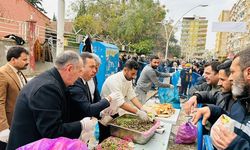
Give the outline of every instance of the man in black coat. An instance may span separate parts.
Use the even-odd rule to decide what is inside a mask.
[[[80,75],[82,71],[83,62],[78,54],[72,51],[66,51],[58,57],[55,61],[55,67],[41,74],[30,81],[22,90],[18,96],[11,128],[10,133],[9,142],[7,146],[7,150],[12,150],[24,145],[35,141],[44,138],[56,138],[61,136],[71,138],[78,138],[82,131],[88,130],[93,127],[89,125],[93,122],[90,118],[85,118],[80,121],[70,122],[68,106],[69,102],[66,95],[66,87],[73,84]]]
[[[75,121],[80,119],[84,117],[94,117],[99,118],[100,116],[100,112],[106,108],[110,106],[110,102],[111,100],[115,101],[115,99],[114,94],[111,94],[107,97],[103,99],[102,100],[98,91],[97,86],[96,79],[94,78],[97,72],[97,69],[95,57],[94,58],[93,54],[86,52],[81,53],[81,57],[83,61],[83,71],[81,77],[77,79],[77,80],[72,87],[71,85],[68,89],[69,91],[69,96],[71,103],[70,105],[71,109],[71,121]],[[90,87],[89,82],[93,77],[94,83],[94,87]],[[94,92],[92,96],[90,88],[94,88]]]

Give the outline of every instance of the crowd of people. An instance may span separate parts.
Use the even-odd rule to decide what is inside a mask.
[[[100,132],[99,143],[110,136],[110,129],[107,123],[120,115],[125,111],[136,115],[143,120],[149,120],[148,114],[154,114],[155,111],[145,106],[147,93],[153,88],[173,88],[175,86],[158,78],[171,78],[173,74],[179,73],[179,80],[177,85],[179,88],[179,97],[188,98],[183,107],[186,113],[193,115],[193,123],[196,124],[199,119],[203,117],[202,124],[205,126],[214,124],[221,114],[225,114],[238,122],[233,133],[221,125],[216,125],[206,131],[208,135],[211,129],[211,137],[214,146],[218,149],[250,149],[250,115],[249,95],[250,75],[250,48],[240,52],[235,56],[233,60],[226,60],[221,63],[217,61],[205,62],[207,61],[199,61],[187,63],[183,60],[162,61],[158,56],[152,55],[147,58],[144,55],[139,58],[135,57],[125,59],[121,57],[119,64],[119,72],[112,75],[107,78],[104,83],[101,91],[98,91],[96,75],[102,62],[98,56],[92,53],[84,52],[80,55],[72,51],[65,51],[54,60],[54,67],[42,73],[28,82],[22,72],[28,65],[28,51],[20,46],[14,46],[7,51],[7,62],[5,66],[0,67],[0,136],[0,149],[12,150],[43,138],[51,138],[64,137],[76,139],[80,137],[94,128],[98,124]],[[203,103],[203,108],[196,108],[198,103]],[[89,139],[82,139],[87,143]]]

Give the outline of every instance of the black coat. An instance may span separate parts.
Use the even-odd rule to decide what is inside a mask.
[[[98,92],[96,80],[94,80],[95,85],[95,89],[93,103],[92,101],[88,96],[88,90],[86,86],[83,82],[81,78],[80,78],[73,84],[75,85],[71,86],[68,88],[69,92],[70,103],[71,113],[70,115],[71,121],[79,120],[85,117],[94,117],[99,118],[100,114],[100,112],[106,108],[110,105],[108,101],[104,99],[101,99],[99,92]]]
[[[66,91],[65,85],[59,73],[56,68],[52,68],[52,69],[45,72],[33,79],[23,88],[18,96],[11,128],[10,133],[9,142],[7,146],[7,150],[13,150],[19,147],[37,140],[44,138],[56,138],[61,136],[71,138],[79,138],[81,131],[81,125],[79,121],[73,122],[69,122],[69,116],[68,103],[65,91]]]
[[[241,124],[240,128],[239,126],[234,128],[234,131],[237,135],[237,137],[232,141],[227,149],[244,150],[249,150],[250,148],[250,132],[249,134],[250,128],[250,124],[249,126],[250,118],[250,111],[246,108],[247,104],[246,101],[249,101],[250,98],[248,97],[243,97],[237,99],[232,106],[231,110],[230,112],[226,112],[221,108],[217,106],[209,106],[210,112],[211,110],[211,115],[209,119],[210,122],[215,122],[222,114],[226,114],[232,118],[233,119],[239,122]]]

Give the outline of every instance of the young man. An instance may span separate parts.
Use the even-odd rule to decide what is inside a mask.
[[[220,87],[220,91],[213,92],[213,91],[200,91],[195,92],[193,96],[186,102],[185,101],[184,108],[185,111],[188,115],[191,111],[192,107],[195,108],[197,107],[197,103],[213,104],[222,108],[226,111],[230,111],[231,106],[234,100],[233,101],[231,90],[231,83],[229,79],[231,62],[233,62],[230,60],[228,60],[218,66],[217,68],[219,71],[219,77],[218,86]]]
[[[217,85],[219,80],[218,75],[218,71],[217,66],[220,65],[220,62],[216,61],[211,61],[213,62],[206,63],[204,66],[204,77],[206,81],[207,82],[201,83],[203,84],[196,85],[191,88],[190,87],[189,94],[191,97],[195,92],[200,91],[215,91],[213,92],[219,91],[219,86]]]
[[[150,64],[144,67],[142,71],[138,80],[137,85],[135,89],[135,93],[137,94],[138,98],[142,104],[145,104],[146,102],[146,98],[148,91],[152,88],[152,84],[153,84],[157,87],[168,87],[173,88],[174,86],[170,84],[161,82],[158,79],[158,77],[168,77],[172,76],[168,73],[164,73],[160,72],[157,71],[157,67],[158,67],[160,63],[160,59],[158,56],[152,55],[150,58]]]
[[[232,83],[232,92],[234,97],[236,97],[236,102],[232,106],[231,113],[224,112],[222,108],[215,106],[211,106],[205,107],[198,109],[192,121],[196,124],[201,116],[203,116],[202,123],[204,126],[208,119],[217,120],[221,114],[227,114],[234,119],[239,122],[234,126],[234,133],[222,125],[213,125],[211,132],[211,138],[214,146],[218,149],[234,149],[241,150],[250,149],[250,123],[249,125],[250,119],[250,106],[249,104],[250,100],[249,96],[250,96],[250,56],[250,47],[245,50],[240,52],[235,56],[230,69],[231,73],[229,79]],[[240,111],[243,116],[234,116],[234,114]]]
[[[5,149],[9,135],[9,129],[10,127],[16,101],[17,96],[22,88],[27,82],[26,78],[25,77],[21,71],[22,70],[26,69],[29,63],[28,62],[28,51],[24,48],[20,46],[14,46],[9,49],[7,53],[7,61],[9,62],[0,68],[0,150]]]

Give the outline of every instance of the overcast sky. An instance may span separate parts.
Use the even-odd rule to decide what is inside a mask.
[[[215,32],[211,32],[211,26],[212,22],[214,22],[218,21],[218,19],[219,15],[222,10],[229,10],[232,8],[233,4],[237,2],[239,0],[160,0],[162,4],[166,6],[169,11],[167,14],[167,19],[170,18],[174,20],[175,23],[183,14],[184,14],[189,10],[194,7],[201,4],[206,4],[209,6],[205,7],[200,7],[193,10],[186,15],[184,16],[194,16],[192,15],[202,16],[206,17],[208,20],[208,26],[207,39],[206,48],[209,49],[213,49],[215,46],[216,33]],[[58,0],[43,0],[43,6],[48,13],[47,16],[51,18],[52,18],[54,13],[55,13],[57,17],[57,6]],[[66,6],[65,8],[67,17],[71,16],[67,13],[70,11],[69,6],[69,5],[73,0],[65,0]],[[180,30],[182,29],[178,28],[179,33],[178,31],[176,34],[177,39],[180,39]],[[177,26],[180,27],[181,23]]]

